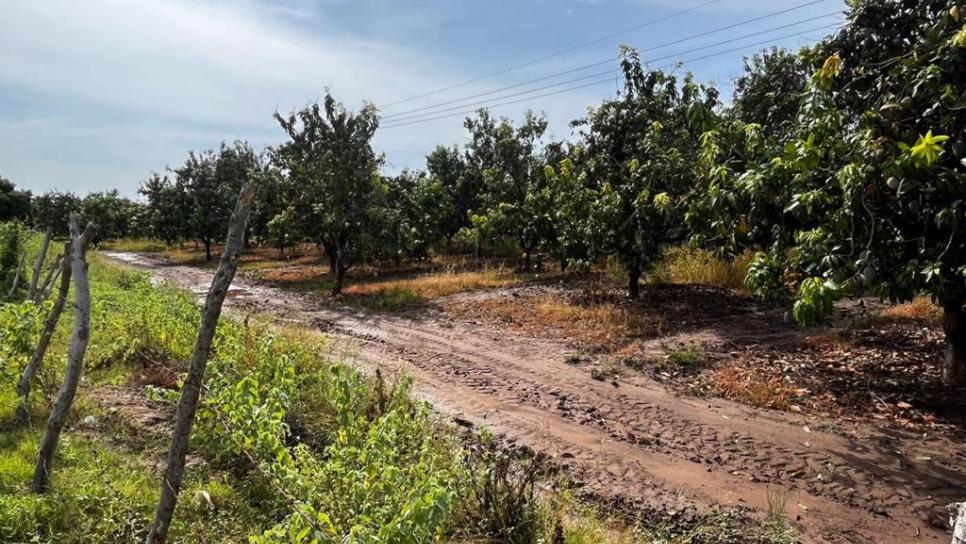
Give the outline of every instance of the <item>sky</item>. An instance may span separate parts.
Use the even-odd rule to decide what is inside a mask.
[[[463,111],[517,101],[491,109],[493,114],[518,119],[530,108],[550,119],[550,137],[561,141],[571,136],[570,122],[618,90],[616,54],[621,43],[635,47],[652,67],[693,72],[700,82],[713,82],[727,98],[731,80],[742,71],[742,59],[768,44],[799,49],[833,30],[820,28],[842,22],[843,0],[108,0],[0,0],[0,175],[36,193],[54,189],[82,194],[114,188],[131,197],[150,174],[181,165],[190,150],[213,149],[223,141],[246,140],[259,149],[285,141],[273,113],[287,113],[322,99],[327,90],[352,110],[367,101],[377,105],[384,117],[373,146],[386,157],[387,172],[424,167],[426,154],[438,145],[464,144]]]

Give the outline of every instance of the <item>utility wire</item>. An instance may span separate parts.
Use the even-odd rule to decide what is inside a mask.
[[[412,101],[461,87],[486,79],[554,58],[583,48],[592,45],[669,20],[676,17],[682,16],[712,4],[719,2],[721,0],[708,0],[707,2],[688,8],[660,18],[656,19],[592,40],[537,58],[467,80],[451,85],[439,88],[414,96],[382,105],[388,107]]]
[[[618,55],[604,60],[588,64],[569,70],[484,92],[423,107],[383,116],[382,119],[389,123],[400,121],[419,116],[409,115],[424,111],[423,115],[452,111],[452,108],[436,110],[440,107],[467,101],[485,96],[558,77],[567,74],[610,63],[619,60]],[[654,62],[735,42],[796,26],[801,24],[839,15],[839,11],[800,20],[787,24],[731,38],[714,43],[700,46],[651,59],[647,62]],[[592,78],[604,73],[596,73],[590,75],[558,82],[554,84],[493,98],[487,100],[500,100],[532,92],[536,92],[550,88]],[[663,48],[663,46],[654,46],[642,51],[646,51]],[[467,106],[463,104],[456,108]]]
[[[612,77],[603,80],[565,89],[555,92],[542,94],[511,101],[488,105],[492,101],[501,100],[553,88],[562,85],[606,75],[611,76],[620,72],[619,68],[605,71],[546,86],[507,95],[471,104],[464,104],[431,112],[424,113],[400,119],[389,120],[387,125],[381,128],[395,128],[399,126],[449,117],[453,115],[436,116],[439,114],[456,111],[455,115],[461,115],[474,112],[481,107],[498,107],[558,94],[584,88],[590,86],[612,81]],[[805,33],[838,27],[837,23],[803,30],[757,42],[746,44],[681,61],[681,63],[691,63],[750,48],[770,44],[776,41],[800,36]],[[731,43],[736,40],[723,41],[703,47],[693,48],[689,50],[667,55],[647,61],[646,65],[650,66],[656,61],[677,57],[678,55],[705,50],[727,43]],[[657,69],[672,68],[679,63],[675,62],[663,66]],[[433,117],[422,119],[428,115]],[[461,108],[474,108],[467,110]]]
[[[677,62],[666,64],[655,69],[667,69],[675,67],[680,64],[693,63],[729,53],[772,43],[777,40],[800,36],[804,33],[834,28],[840,25],[835,24],[810,29],[760,42],[745,45]],[[612,83],[614,77],[608,77],[604,79],[537,95],[489,105],[487,109],[496,108],[575,91],[593,86]],[[386,129],[396,128],[475,113],[480,107],[448,114],[419,119],[417,115],[416,118],[395,123],[380,127]]]
[[[549,79],[609,63],[619,58],[618,56],[613,56],[603,60],[579,66],[575,68],[566,70],[516,84],[505,86],[494,90],[409,110],[383,115],[384,119],[427,110],[440,106],[484,96],[498,92]],[[639,49],[640,54],[668,47],[749,24],[788,13],[792,11],[828,0],[814,0],[811,2],[748,19],[660,44]],[[805,22],[829,16],[841,14],[839,12],[833,12],[817,17],[803,20],[798,22]]]
[[[719,1],[711,0],[710,1],[646,23],[554,53],[500,70],[452,85],[435,89],[415,96],[381,105],[385,108],[423,98],[461,87],[524,67],[544,61],[576,50],[591,45],[683,15]],[[648,51],[684,42],[784,14],[830,0],[812,0],[808,2],[728,25],[648,48],[641,51]],[[544,77],[530,82],[535,82],[587,68],[603,64],[613,59],[611,59]],[[412,111],[398,112],[392,115],[400,115],[413,112]]]

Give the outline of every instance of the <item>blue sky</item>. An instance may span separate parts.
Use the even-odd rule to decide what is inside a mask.
[[[827,33],[813,29],[842,20],[840,15],[814,20],[716,47],[708,45],[843,10],[843,0],[826,0],[788,13],[665,47],[657,46],[802,4],[809,0],[721,0],[702,6],[709,0],[409,0],[3,0],[0,27],[0,174],[35,192],[57,189],[84,193],[112,188],[132,197],[149,173],[182,163],[188,151],[212,148],[224,140],[246,139],[258,148],[280,142],[283,135],[271,115],[275,111],[288,112],[318,99],[327,89],[353,109],[366,100],[382,105],[459,83],[692,8],[691,12],[538,63],[417,100],[381,109],[388,115],[481,93],[614,57],[621,42],[642,49],[644,60],[662,57],[657,66],[745,46],[741,49],[683,65],[703,81],[714,81],[727,96],[731,79],[741,71],[741,58],[763,47],[749,45],[761,41],[795,49]],[[375,145],[386,157],[388,171],[422,167],[425,155],[435,145],[464,142],[460,116],[380,130]],[[494,109],[495,114],[519,117],[527,108],[547,113],[555,139],[569,138],[568,122],[614,92],[618,83],[607,75],[512,99],[603,81],[594,86]],[[613,63],[439,108],[449,111],[408,118],[421,119],[458,112],[483,101],[609,70]]]

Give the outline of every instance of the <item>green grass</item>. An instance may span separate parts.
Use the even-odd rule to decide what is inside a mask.
[[[113,251],[149,253],[162,253],[172,248],[161,240],[146,238],[125,238],[123,239],[102,241],[99,245],[99,249]]]
[[[112,445],[105,437],[94,434],[68,433],[62,438],[50,492],[40,495],[30,493],[27,487],[32,477],[40,431],[35,429],[5,431],[0,436],[0,542],[109,543],[143,541],[158,496],[159,480],[155,470],[156,456],[122,449]],[[252,508],[224,477],[205,471],[192,471],[182,495],[172,532],[173,542],[208,542],[229,543],[241,541],[267,523],[265,515]],[[205,492],[211,498],[214,508],[201,498]]]

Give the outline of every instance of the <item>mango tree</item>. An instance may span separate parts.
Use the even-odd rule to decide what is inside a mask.
[[[590,249],[588,228],[595,191],[588,184],[586,173],[579,171],[570,157],[561,160],[555,164],[547,164],[545,168],[546,185],[541,191],[541,197],[547,203],[546,207],[549,218],[549,229],[546,245],[548,250],[557,262],[561,271],[565,271],[568,267],[579,270],[589,268]]]
[[[426,166],[428,175],[445,190],[447,201],[449,205],[439,219],[440,234],[444,239],[448,249],[457,234],[463,229],[471,226],[470,214],[479,207],[481,189],[474,176],[468,174],[467,164],[458,147],[449,148],[442,146],[437,146],[426,158]]]
[[[690,170],[697,152],[699,136],[707,127],[717,102],[717,92],[694,83],[689,74],[680,87],[675,77],[660,71],[645,72],[635,50],[623,48],[622,65],[625,81],[623,90],[617,98],[604,102],[575,124],[581,127],[586,143],[586,171],[595,191],[588,231],[597,255],[616,255],[627,273],[629,298],[637,298],[639,294],[639,278],[647,266],[658,257],[664,246],[682,241],[686,234],[683,223],[687,197],[695,187]]]
[[[206,261],[212,259],[212,246],[224,236],[242,180],[252,179],[261,168],[258,156],[246,142],[236,142],[230,145],[223,143],[218,152],[190,153],[184,165],[175,170],[177,189],[183,193],[182,199],[187,207],[186,227],[190,236],[202,242],[205,248]]]
[[[378,127],[378,116],[374,106],[368,104],[356,113],[348,111],[328,93],[322,105],[314,104],[286,117],[276,114],[276,118],[290,139],[275,150],[274,157],[278,166],[287,172],[295,189],[290,203],[301,223],[301,229],[305,236],[327,250],[334,275],[333,294],[341,293],[346,272],[359,261],[372,253],[380,226],[380,208],[385,200],[386,187],[377,170],[384,160],[373,151],[371,142]]]
[[[809,85],[798,120],[796,134],[778,157],[751,170],[754,178],[787,187],[781,195],[774,195],[785,214],[772,248],[750,271],[750,284],[757,276],[770,279],[757,287],[783,288],[783,282],[797,289],[794,317],[802,323],[814,322],[831,309],[831,302],[840,294],[873,291],[889,301],[905,301],[921,293],[930,295],[943,309],[943,323],[948,345],[943,377],[947,384],[966,384],[966,240],[963,235],[966,219],[966,96],[961,91],[966,83],[966,30],[959,9],[941,1],[883,5],[879,2],[859,1],[851,5],[849,26],[811,53],[826,58]],[[775,281],[780,273],[786,281]]]
[[[30,190],[19,190],[13,182],[0,175],[0,221],[10,221],[12,220],[25,221],[29,220],[31,209],[31,200],[32,196]]]
[[[517,244],[524,254],[523,268],[529,271],[533,252],[545,241],[548,217],[546,213],[546,201],[539,197],[547,179],[543,173],[543,162],[539,156],[542,138],[547,128],[547,120],[528,111],[519,127],[515,127],[508,119],[494,120],[486,110],[481,110],[475,118],[469,118],[463,123],[473,138],[467,150],[481,169],[484,187],[481,211],[472,219],[476,228],[508,239]]]

